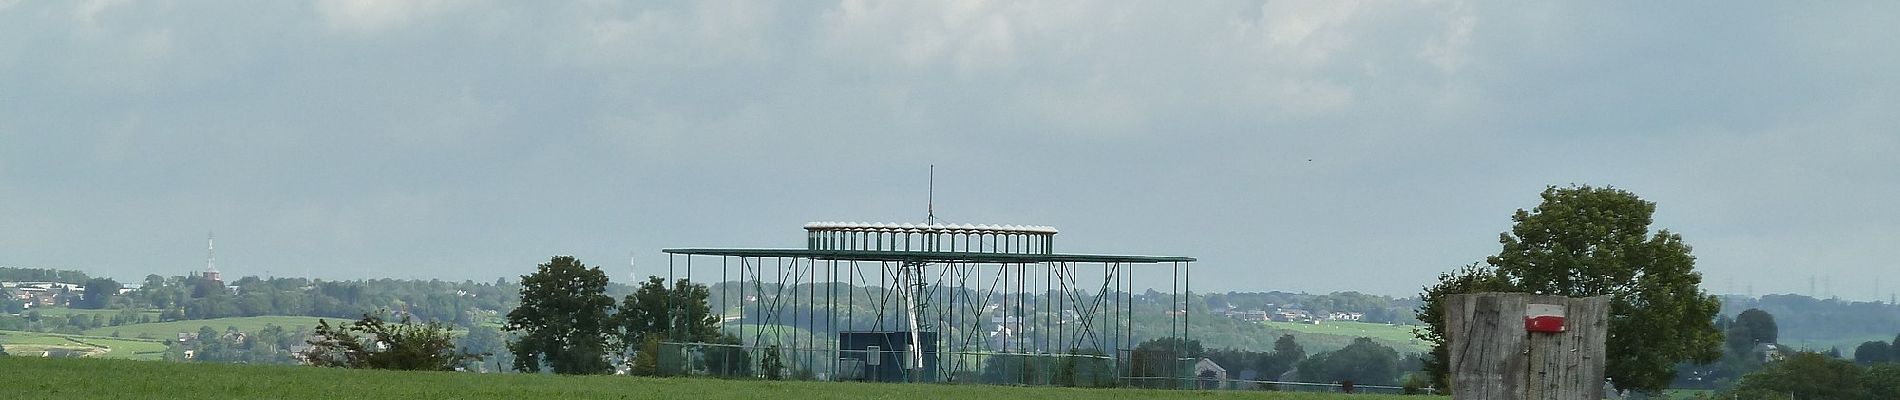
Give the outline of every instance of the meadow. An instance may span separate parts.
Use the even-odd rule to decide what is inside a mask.
[[[1331,335],[1353,338],[1360,337],[1368,337],[1385,342],[1401,346],[1393,346],[1402,353],[1409,352],[1422,352],[1430,350],[1425,344],[1416,341],[1412,331],[1419,326],[1407,325],[1390,325],[1386,324],[1346,321],[1325,321],[1321,324],[1269,321],[1262,324],[1268,327],[1281,330],[1312,334]]]
[[[949,398],[972,400],[1033,398],[1040,400],[1090,399],[1154,399],[1387,400],[1418,398],[1413,396],[1270,392],[1098,389],[932,384],[896,384],[730,380],[695,378],[653,378],[614,376],[573,376],[348,370],[312,367],[156,362],[101,359],[54,359],[0,356],[0,386],[9,399],[93,399],[118,398],[213,399],[248,398],[295,399],[451,399],[484,398],[639,399],[650,398],[783,399],[926,399]]]
[[[136,324],[102,327],[86,330],[84,334],[94,336],[112,336],[116,332],[118,337],[131,338],[175,339],[178,332],[197,332],[201,327],[208,326],[220,332],[232,327],[243,332],[256,332],[272,324],[288,330],[294,330],[298,327],[314,329],[319,320],[326,318],[295,316],[261,316],[257,317],[239,317]],[[351,321],[347,319],[327,318],[332,324]]]
[[[166,349],[165,343],[155,340],[103,337],[97,336],[9,331],[0,331],[0,343],[9,353],[17,356],[36,355],[46,351],[69,351],[84,354],[89,357],[95,357],[146,360],[161,360]]]

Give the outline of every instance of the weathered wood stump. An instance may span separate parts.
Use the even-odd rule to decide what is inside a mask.
[[[1609,296],[1576,298],[1520,293],[1478,293],[1447,296],[1444,303],[1451,389],[1454,399],[1530,399],[1595,400],[1604,398],[1605,346],[1608,330]],[[1557,323],[1561,323],[1561,332],[1550,332]]]

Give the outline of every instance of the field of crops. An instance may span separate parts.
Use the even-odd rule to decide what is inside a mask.
[[[251,398],[292,399],[454,399],[479,398],[562,399],[636,398],[693,399],[704,398],[775,399],[930,399],[949,398],[970,400],[1030,398],[1040,400],[1088,399],[1173,399],[1354,400],[1407,399],[1421,397],[1263,392],[1194,392],[1122,389],[1085,389],[967,385],[837,383],[821,382],[735,381],[692,378],[644,378],[617,376],[571,376],[346,370],[310,367],[154,362],[100,359],[52,359],[0,356],[0,387],[9,399],[163,398],[168,399]]]

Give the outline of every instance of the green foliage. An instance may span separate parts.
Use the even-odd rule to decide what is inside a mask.
[[[1205,352],[1199,341],[1168,337],[1148,340],[1138,344],[1132,353],[1129,370],[1133,385],[1140,387],[1163,388],[1178,386],[1181,378],[1189,378],[1193,370],[1190,360],[1202,357]]]
[[[1519,210],[1513,215],[1513,230],[1500,235],[1501,253],[1488,258],[1483,266],[1474,265],[1442,276],[1438,285],[1426,289],[1419,317],[1430,324],[1419,336],[1437,347],[1427,367],[1443,384],[1448,354],[1444,352],[1443,321],[1438,307],[1445,295],[1486,291],[1528,292],[1575,297],[1611,295],[1606,374],[1620,390],[1659,391],[1671,382],[1676,364],[1681,361],[1712,362],[1721,354],[1722,333],[1712,325],[1721,303],[1700,289],[1701,275],[1694,271],[1694,258],[1680,236],[1666,230],[1648,231],[1656,205],[1620,189],[1580,186],[1566,188],[1548,187],[1542,194],[1542,203],[1531,211]]]
[[[0,267],[0,281],[19,282],[54,282],[74,284],[81,284],[89,279],[88,275],[82,271],[30,268],[8,267]]]
[[[707,346],[702,348],[701,355],[708,374],[721,377],[753,377],[751,354],[746,348],[740,346],[741,339],[730,334],[724,334],[716,341],[714,346]]]
[[[1719,397],[1726,398],[1772,398],[1831,399],[1847,400],[1870,399],[1870,392],[1863,381],[1864,370],[1850,362],[1829,358],[1817,353],[1805,352],[1796,354],[1743,377],[1731,391]]]
[[[710,293],[706,286],[695,284],[685,279],[679,279],[670,290],[661,277],[651,276],[632,294],[626,295],[615,318],[619,327],[619,334],[623,343],[633,344],[642,342],[648,337],[657,337],[665,341],[699,342],[708,343],[718,341],[721,336],[717,316],[712,314],[708,301]]]
[[[457,339],[456,344],[457,348],[469,353],[484,354],[488,360],[472,360],[464,365],[468,370],[480,372],[498,372],[510,370],[513,364],[512,356],[507,347],[508,339],[500,330],[486,326],[476,326],[468,329],[466,334]]]
[[[761,358],[761,368],[766,379],[775,381],[783,379],[785,364],[782,358],[780,346],[776,345],[772,345],[764,349],[764,353]]]
[[[638,376],[661,376],[660,359],[661,345],[660,338],[656,336],[647,336],[640,341],[634,354],[629,373]]]
[[[1884,341],[1869,341],[1863,343],[1857,347],[1854,353],[1854,362],[1866,365],[1877,363],[1884,363],[1892,361],[1893,351],[1891,344]]]
[[[1778,343],[1779,329],[1775,321],[1774,316],[1763,310],[1752,308],[1741,312],[1728,327],[1725,333],[1725,340],[1727,351],[1734,353],[1747,353],[1753,350],[1756,345],[1767,343]]]
[[[332,327],[327,321],[320,321],[313,337],[308,343],[313,347],[304,353],[305,360],[316,366],[371,369],[451,371],[471,361],[479,361],[482,355],[458,352],[448,326],[439,322],[415,323],[406,315],[394,323],[387,322],[382,315],[364,314],[360,320]],[[208,338],[201,330],[200,340]]]
[[[1367,338],[1360,338],[1344,348],[1336,351],[1320,353],[1306,359],[1298,364],[1298,373],[1303,381],[1314,382],[1352,382],[1356,384],[1375,385],[1396,385],[1399,374],[1400,357],[1397,352],[1391,348],[1376,343]]]
[[[1258,373],[1263,376],[1263,380],[1277,380],[1301,361],[1306,358],[1305,350],[1301,347],[1293,336],[1289,334],[1282,336],[1276,340],[1274,349],[1270,356],[1262,359],[1258,367]]]
[[[110,307],[111,301],[122,287],[119,283],[109,278],[92,278],[85,281],[85,290],[80,300],[74,303],[74,308],[91,309],[105,309]]]
[[[536,273],[522,276],[520,305],[508,314],[505,329],[520,335],[509,347],[515,358],[514,369],[529,372],[539,372],[544,365],[558,374],[594,374],[610,372],[612,368],[606,358],[609,338],[614,328],[609,318],[614,299],[605,294],[608,277],[598,267],[590,268],[571,256],[557,256],[538,266]]]

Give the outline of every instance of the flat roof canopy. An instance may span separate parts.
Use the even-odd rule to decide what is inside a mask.
[[[1110,255],[1076,254],[1034,254],[967,252],[897,251],[781,249],[702,248],[683,248],[679,249],[662,249],[667,254],[751,257],[777,257],[864,261],[972,262],[985,263],[1030,263],[1053,262],[1111,263],[1152,263],[1195,262],[1195,258],[1174,256]]]

